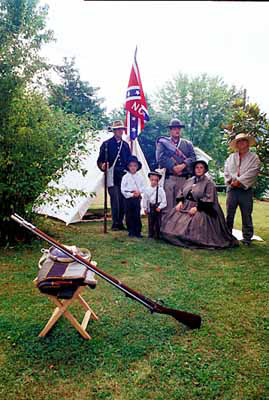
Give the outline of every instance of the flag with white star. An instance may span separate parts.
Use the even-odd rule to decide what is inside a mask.
[[[130,138],[134,141],[144,128],[144,122],[149,120],[147,106],[143,90],[138,65],[136,59],[137,48],[136,49],[128,86],[126,96],[125,108],[126,110],[126,120],[127,134],[130,134]]]

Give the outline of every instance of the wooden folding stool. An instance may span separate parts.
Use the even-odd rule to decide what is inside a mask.
[[[92,309],[91,309],[87,303],[81,295],[81,291],[82,292],[86,286],[79,286],[73,294],[72,298],[65,300],[60,299],[55,296],[51,295],[47,295],[50,299],[56,306],[56,307],[49,320],[44,328],[38,336],[41,337],[45,337],[62,315],[68,319],[73,326],[80,334],[84,339],[91,339],[91,337],[86,331],[88,323],[91,318],[95,320],[99,319]],[[74,316],[66,309],[76,300],[78,300],[82,307],[86,310],[82,323],[80,324]]]

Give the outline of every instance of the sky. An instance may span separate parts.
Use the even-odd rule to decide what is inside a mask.
[[[74,57],[82,80],[88,81],[92,87],[100,87],[99,96],[105,98],[104,104],[108,112],[123,105],[136,45],[138,47],[137,58],[144,91],[148,95],[152,96],[169,80],[180,72],[193,76],[206,72],[211,76],[221,76],[226,84],[247,89],[248,101],[259,103],[261,111],[269,113],[268,79],[269,67],[269,53],[268,49],[269,37],[269,2],[200,1],[105,1],[63,0],[41,0],[40,4],[49,4],[48,27],[54,31],[56,42],[46,45],[43,49],[43,53],[51,63],[61,64],[64,57]]]

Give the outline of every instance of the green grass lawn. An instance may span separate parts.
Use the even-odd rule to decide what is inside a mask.
[[[269,286],[268,279],[269,257],[269,203],[256,201],[254,209],[255,233],[263,238],[266,242],[254,242],[250,248],[242,247],[220,251],[190,250],[179,248],[160,242],[127,238],[126,232],[110,232],[106,236],[102,232],[102,223],[96,222],[74,224],[67,227],[61,222],[40,217],[40,228],[64,244],[90,248],[99,267],[129,286],[154,300],[163,300],[166,306],[201,314],[203,322],[200,330],[190,330],[169,316],[149,313],[143,306],[127,298],[118,290],[99,277],[96,290],[87,289],[84,296],[100,319],[89,323],[88,330],[93,339],[89,341],[83,340],[66,319],[61,319],[46,338],[36,337],[47,321],[53,308],[52,303],[34,287],[32,281],[36,277],[41,247],[49,247],[45,242],[37,240],[32,244],[9,249],[1,249],[0,326],[0,399],[25,400],[107,399],[124,400],[146,399],[163,400],[221,399],[264,400],[269,398]],[[83,310],[74,305],[72,309],[77,316],[82,317]],[[239,214],[235,226],[241,230]],[[147,226],[143,218],[143,231],[146,236]],[[224,196],[219,196],[223,206],[225,200]]]

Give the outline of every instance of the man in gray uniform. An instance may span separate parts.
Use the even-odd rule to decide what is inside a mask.
[[[185,183],[186,179],[193,175],[192,166],[193,162],[196,161],[196,157],[192,143],[190,141],[181,138],[181,129],[186,126],[177,119],[172,119],[169,125],[170,133],[170,137],[161,137],[157,139],[156,146],[156,160],[159,168],[164,168],[166,169],[164,185],[167,201],[167,206],[164,210],[164,213],[168,213],[176,204],[176,196]]]
[[[227,225],[231,232],[232,232],[236,210],[238,206],[240,208],[242,219],[243,244],[249,246],[254,232],[252,219],[253,201],[253,192],[252,188],[256,181],[260,168],[260,161],[256,153],[249,151],[250,147],[256,144],[255,138],[245,133],[239,133],[230,144],[230,148],[236,151],[229,156],[225,163],[224,174],[225,182],[227,186],[227,198],[226,202],[227,212]]]

